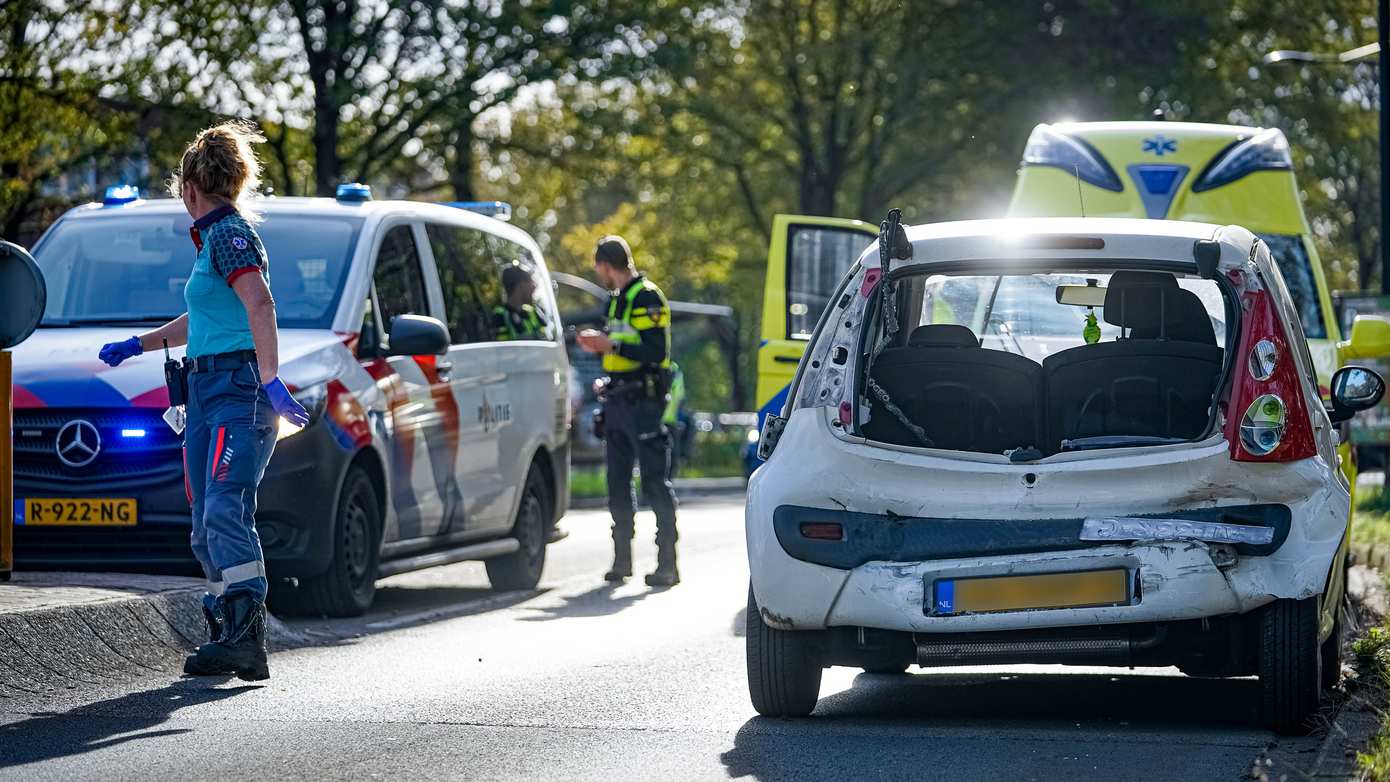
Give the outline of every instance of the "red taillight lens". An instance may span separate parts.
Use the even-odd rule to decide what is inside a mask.
[[[1314,456],[1317,452],[1294,354],[1289,348],[1286,333],[1269,291],[1262,289],[1244,293],[1242,336],[1227,413],[1225,432],[1234,460],[1274,462],[1294,461]]]
[[[803,537],[810,539],[821,540],[838,541],[844,538],[842,525],[838,523],[801,523],[800,532]]]

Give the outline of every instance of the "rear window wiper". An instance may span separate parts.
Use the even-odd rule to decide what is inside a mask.
[[[1136,446],[1159,445],[1189,442],[1184,438],[1136,435],[1105,435],[1068,439],[1064,439],[1061,443],[1061,452],[1090,450],[1097,449]]]

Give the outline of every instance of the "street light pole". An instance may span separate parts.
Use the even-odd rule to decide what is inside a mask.
[[[1381,295],[1390,295],[1390,209],[1390,156],[1387,152],[1387,146],[1390,142],[1390,90],[1386,89],[1390,82],[1390,61],[1383,55],[1378,57],[1379,148],[1380,168],[1380,224],[1379,239],[1381,263]],[[1378,52],[1390,52],[1390,0],[1378,0],[1378,19],[1377,24]]]
[[[1390,95],[1390,64],[1385,57],[1378,57],[1378,81],[1377,86],[1379,110],[1380,223],[1381,295],[1390,295],[1390,151]],[[1269,65],[1288,62],[1311,64],[1351,64],[1370,56],[1377,56],[1382,52],[1390,52],[1390,0],[1377,0],[1377,42],[1337,54],[1282,50],[1268,52],[1263,58],[1264,64]]]

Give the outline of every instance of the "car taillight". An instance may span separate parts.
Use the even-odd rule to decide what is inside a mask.
[[[1256,290],[1244,294],[1241,350],[1227,413],[1226,434],[1234,460],[1284,462],[1313,457],[1317,451],[1307,413],[1298,369],[1272,298],[1267,290]]]

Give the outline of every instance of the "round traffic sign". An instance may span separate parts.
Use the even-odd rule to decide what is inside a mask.
[[[40,269],[30,254],[20,246],[0,239],[0,349],[5,349],[16,345],[25,340],[34,331],[42,317],[46,303],[46,285]]]

